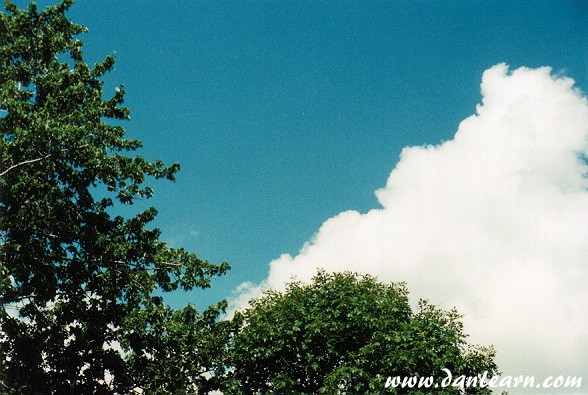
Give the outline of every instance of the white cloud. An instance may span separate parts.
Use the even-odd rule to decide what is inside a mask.
[[[238,291],[234,306],[244,306],[249,297],[258,295],[265,286],[280,289],[293,277],[306,281],[321,267],[329,271],[349,270],[374,274],[384,281],[407,281],[413,299],[425,298],[446,308],[456,306],[465,316],[466,331],[471,334],[471,341],[485,345],[494,344],[498,351],[498,361],[505,374],[534,374],[540,377],[563,374],[588,374],[588,313],[588,190],[587,167],[580,155],[588,155],[588,102],[573,86],[573,80],[552,75],[550,68],[510,70],[501,63],[484,72],[481,86],[483,101],[474,115],[464,120],[452,140],[436,146],[405,148],[385,187],[375,192],[382,207],[364,214],[348,210],[327,221],[295,257],[286,254],[271,262],[267,279],[260,285],[243,284]]]

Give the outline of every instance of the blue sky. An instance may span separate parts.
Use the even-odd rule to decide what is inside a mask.
[[[69,16],[90,29],[84,37],[88,60],[94,61],[109,53],[117,52],[117,69],[108,77],[112,86],[124,82],[133,120],[126,125],[129,134],[144,141],[143,156],[182,164],[177,183],[155,183],[156,197],[151,202],[160,212],[157,222],[166,240],[195,252],[205,260],[230,262],[234,269],[208,291],[176,296],[169,302],[177,306],[190,302],[200,306],[214,302],[243,281],[258,282],[266,276],[268,263],[283,253],[294,253],[315,233],[324,220],[350,208],[363,212],[378,207],[373,191],[384,186],[403,146],[439,143],[452,137],[460,121],[473,113],[480,98],[479,87],[482,72],[496,63],[533,67],[548,65],[575,79],[581,87],[588,87],[588,13],[585,1],[365,1],[277,1],[231,2],[95,1],[78,0]]]
[[[215,282],[211,290],[172,297],[169,302],[178,307],[187,302],[202,306],[224,297],[242,281],[260,282],[266,276],[268,263],[283,253],[295,254],[325,220],[348,208],[364,212],[379,206],[373,191],[384,186],[404,146],[439,143],[452,138],[460,121],[475,112],[482,72],[497,63],[533,67],[548,65],[575,79],[582,88],[588,87],[588,8],[584,1],[240,1],[100,1],[78,0],[70,12],[71,19],[90,28],[83,38],[90,63],[116,51],[117,66],[107,79],[111,87],[124,82],[133,120],[126,125],[129,135],[144,141],[143,156],[182,164],[177,183],[156,182],[156,196],[151,202],[160,212],[156,225],[163,230],[163,238],[177,246],[182,246],[213,262],[228,261],[233,267],[229,274]]]

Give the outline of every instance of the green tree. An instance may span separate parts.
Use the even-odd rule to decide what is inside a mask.
[[[370,276],[361,276],[350,273],[328,274],[320,272],[308,286],[297,282],[288,284],[285,293],[270,291],[254,302],[243,315],[236,315],[234,320],[241,326],[230,342],[229,372],[226,387],[227,393],[260,394],[341,394],[422,393],[417,390],[397,389],[385,385],[388,377],[401,376],[436,377],[438,385],[446,375],[443,369],[449,369],[453,375],[477,376],[487,370],[489,378],[497,373],[493,349],[469,345],[466,341],[459,315],[455,310],[444,311],[421,300],[415,313],[409,306],[407,288],[402,284],[382,284]],[[447,388],[434,393],[460,393],[454,388]],[[469,388],[466,393],[485,393],[483,388]]]
[[[162,178],[173,180],[179,165],[166,166],[160,161],[151,162],[129,153],[142,147],[140,141],[127,138],[120,121],[129,120],[129,110],[123,106],[124,88],[120,85],[109,99],[104,97],[102,77],[115,65],[113,55],[90,67],[83,59],[83,43],[75,37],[87,29],[70,21],[65,14],[74,0],[63,0],[59,4],[39,11],[33,2],[23,11],[7,0],[4,12],[0,12],[0,130],[3,136],[0,148],[0,390],[8,393],[71,394],[106,393],[128,393],[138,387],[149,393],[182,393],[194,386],[204,389],[214,384],[201,374],[215,369],[213,354],[216,346],[212,343],[223,326],[215,324],[225,302],[210,308],[201,315],[191,306],[175,311],[166,306],[154,292],[209,287],[211,278],[222,274],[229,268],[228,264],[211,264],[184,250],[171,248],[159,240],[160,231],[149,226],[157,213],[153,207],[136,215],[114,215],[118,205],[131,205],[138,198],[152,197],[152,189],[145,185],[145,181]]]

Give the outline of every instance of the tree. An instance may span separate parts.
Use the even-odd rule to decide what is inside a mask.
[[[154,191],[144,183],[155,178],[173,180],[179,165],[166,166],[160,161],[150,162],[139,156],[128,155],[142,147],[140,141],[127,138],[120,121],[129,120],[129,110],[123,106],[124,90],[122,84],[109,99],[104,98],[102,77],[115,65],[113,55],[90,67],[83,59],[83,42],[75,38],[87,29],[70,21],[65,14],[74,0],[65,0],[40,12],[33,2],[24,11],[6,0],[5,12],[0,12],[0,130],[3,135],[0,149],[0,392],[49,394],[128,393],[139,387],[149,393],[183,393],[192,386],[204,388],[210,384],[201,373],[214,368],[214,363],[201,353],[215,351],[203,341],[213,338],[222,327],[214,323],[224,307],[224,301],[200,314],[191,306],[179,311],[172,310],[153,292],[210,287],[211,278],[222,274],[229,268],[228,264],[211,264],[184,250],[171,248],[159,239],[160,231],[149,226],[157,212],[150,208],[136,215],[114,215],[117,205],[131,205],[137,198],[148,199]]]
[[[468,345],[460,320],[461,316],[454,310],[444,311],[424,301],[419,302],[417,311],[413,312],[408,302],[408,292],[403,284],[382,284],[372,277],[349,273],[329,274],[320,271],[308,285],[297,282],[288,284],[285,293],[269,291],[241,315],[234,316],[240,327],[230,342],[229,372],[226,384],[227,393],[260,394],[355,394],[406,393],[385,385],[388,377],[434,376],[440,381],[447,376],[443,369],[449,369],[453,375],[477,376],[487,370],[489,377],[497,374],[493,349]],[[454,388],[444,388],[434,393],[460,393]],[[485,393],[482,388],[469,388],[467,393]]]

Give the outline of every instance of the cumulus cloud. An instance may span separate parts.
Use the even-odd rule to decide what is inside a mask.
[[[550,68],[509,70],[507,65],[499,64],[484,72],[481,87],[483,99],[475,114],[462,121],[453,139],[438,145],[405,148],[385,187],[375,192],[381,207],[365,213],[347,211],[327,220],[296,256],[285,254],[271,262],[267,278],[260,284],[242,283],[233,302],[236,307],[246,306],[247,299],[258,296],[264,288],[282,289],[292,277],[305,282],[314,275],[318,267],[331,271],[349,270],[377,275],[382,281],[406,281],[413,299],[425,298],[445,308],[456,306],[464,316],[465,327],[473,342],[486,345],[494,344],[498,352],[498,362],[505,374],[548,376],[555,375],[588,374],[588,313],[588,169],[585,158],[588,153],[588,102],[570,78],[553,75]]]

